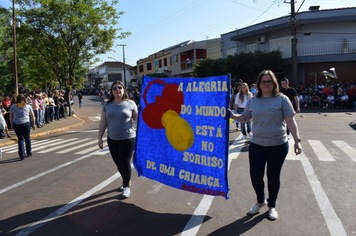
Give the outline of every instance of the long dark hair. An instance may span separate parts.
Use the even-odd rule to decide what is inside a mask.
[[[119,80],[115,81],[111,86],[110,91],[111,92],[110,97],[108,103],[111,103],[115,98],[112,91],[112,88],[117,84],[122,86],[124,90],[122,99],[125,100],[129,100],[129,95],[128,97],[127,91],[123,83]]]
[[[19,94],[17,97],[15,105],[19,108],[21,108],[21,109],[25,107],[26,105],[26,98],[23,94]]]
[[[233,94],[235,95],[240,92],[238,88],[239,86],[241,91],[241,84],[237,83],[236,83],[234,87],[234,90]]]
[[[272,93],[273,97],[275,97],[279,95],[279,88],[277,79],[274,73],[270,70],[263,70],[259,75],[257,81],[256,86],[258,89],[258,93],[257,91],[256,97],[261,98],[262,96],[262,90],[260,88],[261,80],[264,75],[269,75],[272,81],[274,86],[273,89]]]

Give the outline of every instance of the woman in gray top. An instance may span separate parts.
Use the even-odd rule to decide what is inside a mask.
[[[32,127],[34,131],[36,122],[32,108],[30,105],[26,104],[26,98],[23,94],[19,94],[16,99],[16,103],[10,107],[10,121],[11,125],[15,132],[18,138],[18,150],[21,161],[25,158],[25,154],[24,141],[26,142],[26,149],[27,157],[33,156],[32,155],[30,135],[30,131],[31,127],[30,116],[32,120]]]
[[[273,72],[269,70],[264,70],[258,75],[257,84],[258,91],[255,97],[248,100],[243,114],[239,115],[235,115],[230,111],[230,117],[240,122],[245,123],[253,118],[253,125],[252,129],[253,135],[250,142],[249,152],[250,176],[252,184],[257,196],[257,203],[250,209],[249,214],[257,214],[262,207],[268,203],[269,211],[269,218],[273,220],[278,219],[278,214],[275,209],[277,197],[280,186],[280,175],[283,163],[288,153],[289,147],[288,139],[286,133],[287,125],[294,138],[294,150],[296,155],[300,154],[302,150],[298,128],[294,117],[295,113],[291,103],[287,97],[279,93],[279,89],[278,82]],[[269,198],[265,201],[264,186],[264,176],[266,163],[267,165],[267,173]]]
[[[131,176],[131,158],[134,150],[135,142],[136,132],[132,124],[132,120],[137,121],[138,113],[136,104],[131,99],[130,101],[126,89],[121,81],[115,81],[111,87],[111,95],[109,101],[105,103],[102,109],[100,122],[99,126],[98,143],[100,149],[103,149],[103,142],[102,138],[106,128],[107,128],[107,139],[109,150],[114,161],[123,180],[123,184],[120,188],[123,192],[121,197],[126,198],[130,196],[130,188],[129,188]]]

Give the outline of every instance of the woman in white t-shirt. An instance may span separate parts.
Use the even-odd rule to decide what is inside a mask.
[[[236,95],[235,100],[235,105],[234,110],[235,108],[235,114],[241,114],[243,113],[247,102],[253,95],[249,90],[249,87],[247,83],[243,83],[241,87],[241,88],[240,92]],[[250,138],[252,137],[251,130],[251,121],[249,121],[246,123],[241,123],[241,130],[243,135],[242,139],[246,139],[246,135],[249,134]],[[247,133],[246,132],[246,125],[247,123]]]

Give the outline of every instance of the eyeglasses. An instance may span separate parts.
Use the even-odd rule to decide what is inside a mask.
[[[274,82],[271,80],[267,80],[269,81],[261,81],[261,84],[266,85],[270,85]]]
[[[116,89],[120,90],[124,88],[121,86],[117,86],[119,87],[112,87],[112,90],[118,90]]]

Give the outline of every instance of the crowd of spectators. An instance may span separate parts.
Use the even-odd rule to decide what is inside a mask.
[[[61,90],[57,90],[45,91],[35,89],[31,91],[21,88],[18,92],[26,97],[26,103],[30,105],[34,113],[35,119],[35,124],[37,128],[42,128],[43,126],[62,119],[65,119],[68,113],[68,103],[65,98],[65,91]],[[11,97],[5,93],[1,99],[0,114],[5,120],[3,127],[0,127],[0,138],[6,138],[5,132],[8,138],[12,137],[8,134],[8,130],[11,129],[10,116],[9,117],[10,108],[15,102],[16,95],[12,93]],[[71,93],[69,102],[73,105],[73,93]],[[74,113],[72,105],[72,113]]]
[[[321,81],[318,85],[312,84],[308,87],[300,83],[295,88],[298,94],[300,104],[300,108],[354,108],[356,107],[355,88],[354,82],[349,82],[342,84],[339,82],[328,83],[324,84]]]

